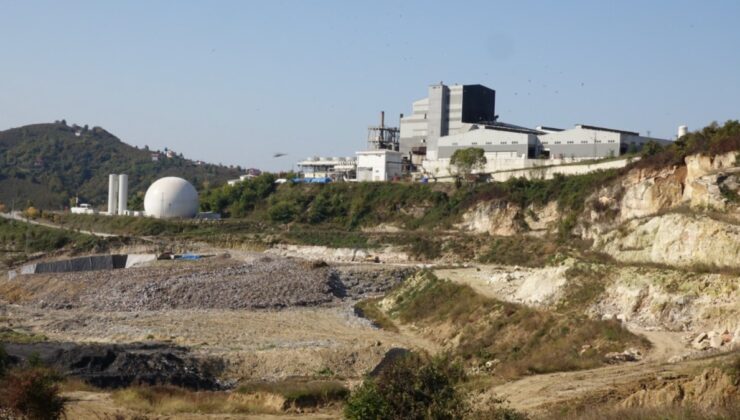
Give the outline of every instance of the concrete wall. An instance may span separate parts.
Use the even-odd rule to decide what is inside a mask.
[[[622,168],[632,161],[638,158],[626,159],[612,160],[605,162],[589,164],[583,163],[541,167],[496,172],[491,174],[491,180],[502,182],[512,178],[523,177],[527,179],[552,179],[556,174],[567,175],[577,175],[584,174],[601,170]]]
[[[484,169],[473,172],[490,174],[491,180],[503,182],[511,178],[523,177],[529,179],[550,179],[557,173],[565,175],[574,175],[587,173],[599,170],[624,167],[630,162],[629,158],[598,163],[579,163],[575,160],[569,159],[558,159],[548,160],[519,158],[501,153],[486,153],[487,163]],[[441,182],[453,182],[456,174],[454,168],[450,167],[449,159],[440,159],[432,161],[424,161],[423,172],[428,176],[436,179]]]

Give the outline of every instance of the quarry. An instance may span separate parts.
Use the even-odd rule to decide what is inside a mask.
[[[546,419],[566,415],[575,419],[637,411],[648,418],[657,410],[683,410],[730,419],[738,397],[737,363],[740,340],[740,232],[738,228],[738,153],[734,150],[690,154],[667,165],[659,155],[646,155],[623,168],[600,169],[593,173],[522,178],[500,182],[452,184],[348,183],[342,185],[278,184],[270,173],[200,195],[203,210],[224,212],[224,220],[145,217],[125,213],[110,215],[43,212],[40,216],[6,213],[0,223],[7,247],[7,276],[0,278],[0,336],[8,366],[20,367],[40,364],[64,376],[60,386],[70,418],[342,418],[368,381],[381,381],[407,359],[453,360],[464,376],[455,387],[465,404],[465,418],[488,418],[491,412]],[[224,208],[209,207],[226,199],[240,193],[254,200],[250,207],[239,208],[239,198]]]

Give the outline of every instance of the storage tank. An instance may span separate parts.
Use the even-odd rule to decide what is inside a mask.
[[[125,174],[120,174],[118,177],[118,215],[125,215],[127,210],[128,183],[128,176]]]
[[[110,174],[109,177],[108,207],[108,215],[115,215],[117,211],[118,195],[118,175],[114,174]]]
[[[678,127],[677,138],[680,138],[688,134],[688,127],[685,125],[681,125]]]
[[[199,205],[198,194],[194,186],[184,179],[177,177],[165,177],[156,181],[150,186],[145,195],[144,202],[145,215],[157,218],[192,218],[197,214]]]

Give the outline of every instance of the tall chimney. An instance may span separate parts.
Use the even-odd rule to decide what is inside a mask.
[[[108,215],[115,215],[117,211],[118,197],[118,175],[114,174],[110,174],[109,177],[108,207]]]
[[[380,127],[383,128],[384,128],[384,111],[381,111],[381,122]]]
[[[128,176],[125,174],[120,174],[118,177],[118,215],[125,215],[127,208],[128,182]]]

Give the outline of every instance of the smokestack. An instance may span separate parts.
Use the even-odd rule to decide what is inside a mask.
[[[384,111],[381,111],[381,122],[380,127],[383,128],[384,128]]]
[[[108,215],[115,215],[117,211],[118,197],[118,175],[114,174],[110,174],[109,177],[108,207]]]
[[[125,174],[120,174],[118,177],[118,214],[123,216],[126,212],[127,208],[128,182],[128,176]]]
[[[685,125],[681,125],[678,127],[677,138],[680,138],[688,134],[688,127]]]

